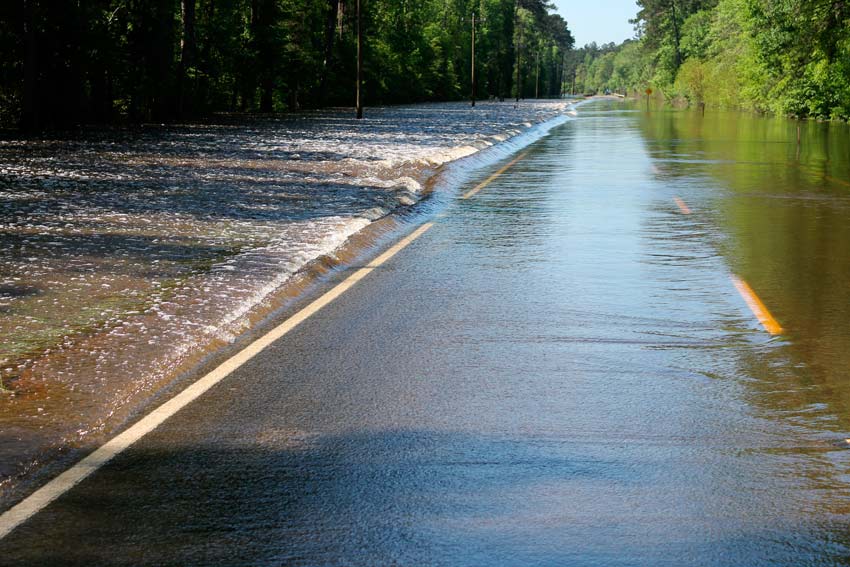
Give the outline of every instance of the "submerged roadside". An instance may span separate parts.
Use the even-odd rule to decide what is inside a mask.
[[[530,142],[563,119],[568,105],[561,101],[539,101],[520,104],[484,104],[473,110],[460,103],[375,109],[366,123],[356,123],[341,111],[314,113],[261,122],[152,129],[123,136],[113,133],[79,139],[0,144],[0,188],[3,219],[0,225],[0,329],[5,337],[0,357],[6,393],[0,397],[0,506],[19,483],[61,453],[80,451],[121,426],[146,400],[219,349],[231,344],[252,325],[294,300],[321,272],[350,260],[396,224],[389,213],[406,209],[441,184],[450,185],[462,170],[485,164]],[[442,166],[475,155],[451,171]]]

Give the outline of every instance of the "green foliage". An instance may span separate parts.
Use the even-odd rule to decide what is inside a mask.
[[[689,16],[684,22],[682,26],[681,49],[682,56],[687,59],[701,59],[705,58],[710,46],[709,34],[710,34],[713,12],[708,10],[702,10]]]
[[[636,29],[639,37],[619,45],[590,44],[576,50],[567,24],[545,0],[362,0],[365,37],[365,99],[369,104],[458,99],[471,95],[472,13],[476,14],[477,95],[481,97],[556,96],[566,91],[640,93],[649,87],[670,100],[822,118],[850,120],[850,2],[835,0],[637,0]],[[87,0],[83,2],[21,0],[0,5],[0,127],[16,123],[29,128],[60,127],[86,122],[177,120],[222,111],[285,111],[305,106],[352,105],[356,55],[355,0]]]
[[[18,123],[27,128],[63,127],[84,122],[161,121],[195,117],[219,111],[292,111],[302,106],[353,105],[356,56],[356,0],[87,0],[81,3],[49,0],[21,0],[0,5],[0,125]],[[558,96],[564,83],[564,61],[574,42],[566,23],[545,0],[362,0],[365,70],[364,89],[368,104],[457,99],[471,94],[472,13],[476,14],[477,89],[479,97],[532,96]]]
[[[833,0],[638,0],[639,11],[634,21],[640,39],[600,49],[593,45],[584,47],[569,70],[577,76],[577,90],[596,92],[605,89],[639,93],[649,86],[670,100],[721,107],[735,107],[823,119],[850,120],[850,2]],[[609,65],[612,50],[614,65]]]
[[[712,76],[711,70],[709,65],[698,59],[688,59],[683,63],[678,72],[674,87],[676,91],[686,97],[689,102],[700,104],[705,102],[707,86],[709,81]]]
[[[651,70],[644,55],[642,45],[637,41],[628,41],[623,44],[616,53],[612,78],[613,84],[609,85],[611,90],[625,94],[630,90],[637,89],[648,83]]]

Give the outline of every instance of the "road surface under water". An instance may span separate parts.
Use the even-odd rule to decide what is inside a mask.
[[[834,140],[809,127],[798,157],[793,123],[727,115],[644,112],[611,103],[595,103],[531,148],[527,156],[468,200],[460,198],[476,181],[450,195],[436,195],[411,225],[432,219],[434,226],[402,252],[119,457],[0,542],[3,564],[153,565],[850,565],[850,418],[846,380],[848,361],[848,240],[847,145],[821,159]],[[748,283],[785,330],[768,334],[733,284],[733,277]]]
[[[153,394],[215,350],[234,341],[245,329],[292,297],[293,277],[319,257],[331,255],[347,238],[396,208],[410,205],[428,191],[437,166],[497,144],[511,147],[519,133],[534,135],[533,123],[563,120],[564,101],[535,101],[517,105],[484,102],[473,111],[466,103],[428,104],[369,109],[367,120],[355,121],[349,109],[333,109],[273,117],[217,116],[214,123],[86,132],[76,136],[40,140],[0,139],[0,502],[17,477],[54,458],[57,450],[94,444],[119,425]]]

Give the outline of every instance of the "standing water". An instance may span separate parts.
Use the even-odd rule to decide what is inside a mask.
[[[757,399],[776,406],[764,408],[769,413],[780,410],[790,419],[821,419],[835,430],[836,438],[850,437],[850,389],[847,382],[850,365],[850,333],[846,323],[850,318],[847,284],[850,279],[850,128],[847,124],[804,122],[729,112],[698,113],[669,111],[665,112],[637,112],[635,118],[654,165],[655,178],[664,185],[671,199],[676,195],[695,210],[691,217],[696,230],[707,231],[731,273],[749,283],[783,328],[781,336],[765,342],[757,357],[746,361],[747,371],[766,382],[760,386],[768,389]]]

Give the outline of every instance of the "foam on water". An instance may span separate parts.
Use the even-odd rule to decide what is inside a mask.
[[[76,443],[92,432],[108,429],[111,415],[127,415],[127,408],[219,345],[233,341],[291,278],[315,259],[330,254],[370,223],[421,198],[426,180],[444,163],[460,163],[444,170],[439,186],[449,190],[471,171],[502,158],[564,121],[565,103],[552,102],[482,103],[474,111],[462,103],[371,109],[367,121],[355,121],[347,110],[323,111],[265,120],[223,117],[220,124],[93,132],[75,138],[0,141],[0,336],[0,376],[14,394],[0,397],[0,479],[20,472],[35,460],[32,447],[43,448],[59,439]]]

